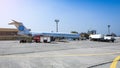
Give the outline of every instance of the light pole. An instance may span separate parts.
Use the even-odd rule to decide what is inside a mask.
[[[57,19],[55,19],[56,25],[56,32],[58,32],[58,24],[59,20]]]
[[[110,34],[110,25],[108,25],[108,34]]]

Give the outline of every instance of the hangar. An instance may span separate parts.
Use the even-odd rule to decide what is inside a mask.
[[[0,40],[16,40],[18,36],[17,31],[18,33],[18,30],[13,28],[0,28]]]

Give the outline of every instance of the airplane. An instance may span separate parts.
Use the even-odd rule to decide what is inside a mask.
[[[23,23],[15,21],[16,20],[11,20],[14,21],[8,24],[11,25],[15,25],[18,31],[18,35],[31,35],[31,31],[30,33],[31,29],[27,29],[23,24]]]
[[[13,25],[16,26],[16,27],[18,31],[18,35],[22,35],[31,36],[29,35],[33,36],[37,35],[48,36],[56,38],[60,38],[69,39],[78,39],[79,41],[80,34],[73,34],[59,33],[35,33],[31,32],[30,33],[31,29],[27,29],[23,24],[23,23],[13,20],[11,21],[13,22],[9,23],[9,25]]]

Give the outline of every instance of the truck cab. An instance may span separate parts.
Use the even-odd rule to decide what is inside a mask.
[[[105,37],[104,35],[104,40],[114,42],[115,40],[114,36],[110,35],[106,35]]]

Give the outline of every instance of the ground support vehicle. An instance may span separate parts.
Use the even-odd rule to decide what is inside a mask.
[[[91,41],[97,41],[110,42],[114,42],[115,40],[115,38],[113,36],[109,35],[97,34],[93,34],[95,35],[90,35],[89,38]]]

